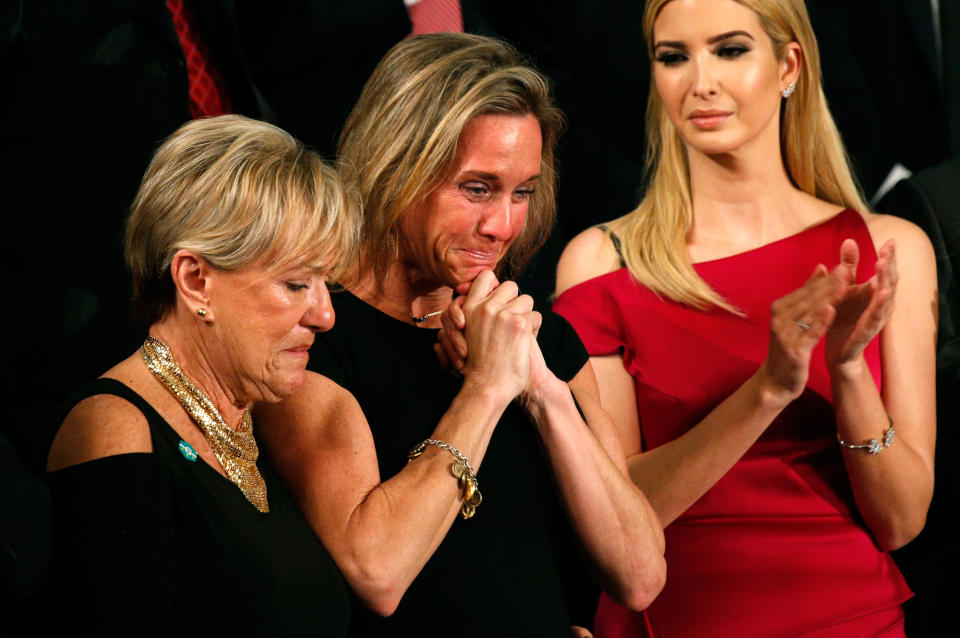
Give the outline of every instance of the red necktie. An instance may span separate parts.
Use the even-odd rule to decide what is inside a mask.
[[[190,8],[186,6],[184,0],[166,0],[166,5],[169,11],[185,56],[189,87],[189,110],[193,118],[219,115],[231,112],[229,100],[216,69],[211,61],[209,51],[194,28],[195,20]]]
[[[463,32],[463,19],[459,0],[421,0],[408,8],[413,28],[411,35],[438,32]]]

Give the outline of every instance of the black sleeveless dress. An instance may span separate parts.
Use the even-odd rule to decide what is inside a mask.
[[[154,452],[113,455],[62,469],[46,475],[52,492],[55,531],[54,554],[46,598],[52,624],[99,635],[219,635],[343,637],[349,624],[349,601],[344,582],[326,551],[262,455],[258,465],[267,485],[270,513],[259,513],[238,488],[201,459],[191,460],[182,452],[180,435],[141,397],[116,379],[97,379],[74,395],[47,434],[50,443],[65,415],[80,400],[98,394],[117,395],[138,407],[149,423]]]

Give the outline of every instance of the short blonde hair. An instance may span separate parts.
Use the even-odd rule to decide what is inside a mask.
[[[682,139],[666,113],[651,74],[647,116],[647,158],[648,186],[645,197],[636,209],[615,222],[624,246],[624,259],[633,276],[650,289],[675,301],[700,308],[714,306],[737,311],[697,274],[690,261],[686,243],[693,221],[692,199],[687,153]],[[829,111],[822,87],[819,53],[815,36],[803,0],[734,0],[754,11],[772,43],[775,56],[781,61],[790,42],[798,42],[802,51],[800,72],[793,95],[782,104],[780,127],[781,154],[788,176],[798,188],[823,200],[864,211],[868,208],[854,177],[838,130]],[[672,0],[647,0],[642,25],[651,61],[654,57],[654,25],[659,12]]]
[[[454,33],[424,35],[408,39],[394,46],[376,67],[346,123],[340,139],[338,167],[346,182],[355,186],[363,202],[364,230],[362,271],[373,270],[380,279],[397,256],[397,228],[403,215],[437,188],[454,167],[459,139],[466,125],[477,116],[486,114],[533,115],[540,125],[543,142],[539,183],[530,203],[525,226],[503,260],[515,273],[520,270],[546,240],[554,222],[556,179],[553,150],[564,125],[563,116],[550,97],[548,80],[522,60],[514,49],[501,41],[482,36]]]
[[[139,188],[126,225],[125,256],[133,278],[135,317],[149,325],[161,319],[175,305],[175,288],[169,271],[173,255],[180,249],[194,250],[216,269],[233,272],[264,261],[271,271],[299,263],[333,268],[332,277],[352,258],[358,241],[359,215],[354,197],[349,196],[336,172],[289,134],[272,125],[234,114],[191,121],[178,129],[156,151]]]

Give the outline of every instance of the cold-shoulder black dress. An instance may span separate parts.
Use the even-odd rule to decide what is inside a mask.
[[[72,398],[48,434],[50,442],[65,414],[80,400],[98,394],[118,395],[139,408],[149,424],[154,452],[113,455],[65,468],[46,475],[52,492],[54,516],[54,554],[47,592],[49,623],[86,634],[144,636],[286,636],[343,637],[349,623],[349,600],[344,582],[331,559],[262,455],[258,465],[268,488],[269,513],[261,513],[250,504],[235,485],[181,445],[180,435],[140,396],[117,380],[101,378],[86,386]]]

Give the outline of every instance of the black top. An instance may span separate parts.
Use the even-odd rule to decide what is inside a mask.
[[[47,487],[21,459],[6,438],[0,433],[0,617],[5,617],[10,609],[25,598],[40,585],[46,573],[50,557],[52,537],[52,525],[50,497]]]
[[[569,636],[570,617],[564,590],[567,582],[579,587],[590,580],[580,569],[576,544],[560,505],[535,429],[522,409],[514,403],[508,407],[495,430],[477,476],[484,499],[473,518],[465,521],[458,516],[446,537],[405,594],[396,612],[386,620],[355,604],[351,636],[415,636],[444,634],[463,636]],[[420,328],[391,318],[347,292],[332,295],[337,319],[334,329],[318,335],[307,367],[330,378],[353,394],[370,424],[382,479],[387,480],[406,466],[408,450],[429,437],[463,383],[441,370],[432,347],[438,330]],[[564,319],[546,309],[538,340],[548,366],[561,380],[568,381],[584,366],[589,357],[575,332]],[[597,599],[572,601],[592,611]],[[578,615],[578,624],[590,622]]]
[[[180,450],[181,438],[145,400],[121,382],[99,378],[72,397],[63,414],[82,399],[97,394],[118,395],[136,406],[148,420],[154,452],[119,454],[72,466],[48,474],[54,507],[55,535],[49,611],[73,630],[111,635],[176,635],[345,636],[349,622],[349,604],[345,586],[336,567],[263,457],[257,463],[267,485],[270,513],[261,513],[245,499],[239,488],[199,458],[191,462]]]

